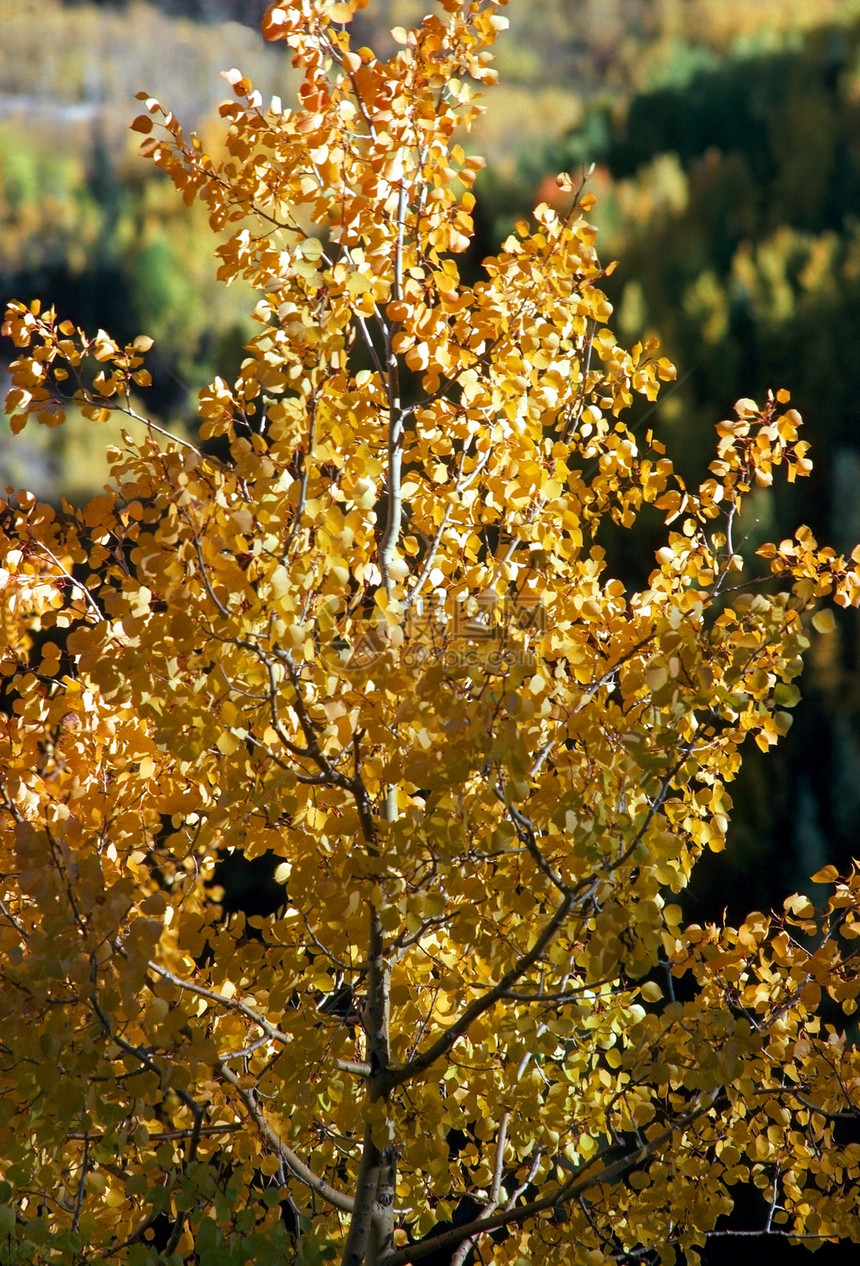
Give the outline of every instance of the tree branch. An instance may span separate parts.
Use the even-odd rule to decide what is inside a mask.
[[[684,1128],[712,1107],[722,1088],[718,1088],[706,1095],[704,1100],[669,1126],[658,1136],[600,1169],[594,1170],[594,1160],[585,1162],[564,1184],[558,1185],[544,1195],[522,1205],[497,1211],[488,1217],[481,1217],[418,1243],[399,1248],[385,1257],[379,1266],[406,1266],[432,1254],[456,1247],[465,1239],[509,1225],[521,1224],[541,1213],[554,1209],[590,1189],[613,1181],[632,1168],[642,1163],[668,1143],[677,1130]]]
[[[504,1156],[507,1138],[507,1132],[511,1114],[506,1110],[501,1117],[498,1130],[494,1168],[488,1201],[479,1218],[488,1218],[495,1211],[499,1203],[504,1164]],[[451,1258],[450,1266],[465,1266],[465,1259],[478,1240],[479,1232],[460,1243]]]
[[[218,1072],[234,1089],[241,1099],[249,1115],[261,1134],[273,1149],[293,1176],[333,1207],[352,1214],[354,1207],[353,1197],[335,1188],[301,1161],[294,1151],[279,1138],[257,1105],[253,1090],[242,1086],[239,1077],[230,1069],[219,1061],[217,1065]]]
[[[539,960],[565,922],[575,903],[575,894],[570,890],[564,897],[554,914],[530,950],[523,954],[494,987],[467,1006],[458,1019],[447,1029],[422,1053],[398,1068],[389,1070],[385,1078],[386,1087],[390,1089],[403,1084],[421,1073],[447,1054],[461,1036],[465,1035],[475,1020],[505,997],[507,990]]]

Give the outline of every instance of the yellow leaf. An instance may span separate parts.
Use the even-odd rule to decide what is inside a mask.
[[[836,624],[833,611],[829,608],[824,608],[815,613],[812,619],[813,627],[821,634],[830,634],[835,630]]]

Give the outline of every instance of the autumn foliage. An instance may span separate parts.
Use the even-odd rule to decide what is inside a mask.
[[[155,99],[132,125],[187,202],[206,201],[225,283],[242,276],[258,291],[257,330],[238,377],[201,391],[199,442],[170,434],[145,415],[147,337],[124,348],[24,302],[10,304],[3,329],[18,348],[7,405],[12,427],[60,424],[70,402],[110,429],[112,484],[81,510],[10,493],[1,515],[0,754],[0,1255],[4,1263],[321,1263],[398,1266],[429,1259],[596,1265],[610,1260],[693,1261],[741,1183],[760,1189],[763,1229],[809,1243],[859,1235],[860,1146],[840,1129],[860,1116],[860,1061],[848,1030],[859,990],[860,877],[824,869],[825,907],[794,894],[778,914],[751,913],[741,927],[686,926],[676,900],[702,851],[724,848],[733,781],[746,742],[767,749],[786,731],[812,626],[826,634],[838,606],[860,603],[858,563],[819,546],[806,528],[745,558],[742,510],[752,488],[811,469],[787,392],[736,404],[703,484],[685,488],[658,440],[624,420],[637,395],[651,402],[675,371],[651,343],[623,350],[610,331],[587,195],[571,178],[572,213],[538,207],[469,285],[461,277],[480,162],[463,148],[502,19],[493,0],[442,0],[388,62],[348,40],[357,0],[290,0],[267,11],[265,37],[285,40],[304,76],[297,108],[264,102],[238,71],[228,74],[227,157],[216,164]],[[609,572],[597,533],[630,528],[646,504],[667,526],[645,587],[632,593]],[[271,857],[284,898],[268,915],[225,914],[216,899],[219,861]]]

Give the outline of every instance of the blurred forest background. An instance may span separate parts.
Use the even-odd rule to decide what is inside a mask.
[[[787,490],[756,493],[752,540],[778,538],[805,521],[821,539],[849,551],[860,538],[860,0],[513,0],[507,11],[513,29],[496,50],[501,82],[467,145],[489,159],[476,187],[478,239],[473,267],[537,202],[558,197],[554,173],[593,163],[602,258],[622,261],[610,283],[616,333],[626,342],[656,332],[683,378],[648,419],[686,474],[697,479],[713,453],[713,425],[741,395],[761,399],[768,387],[788,386],[813,444],[814,478]],[[217,102],[230,94],[218,72],[237,65],[262,93],[289,99],[296,79],[282,45],[268,48],[257,31],[264,0],[172,0],[100,4],[90,0],[0,0],[0,301],[39,297],[91,331],[102,325],[123,341],[145,331],[156,339],[146,408],[176,426],[191,422],[196,391],[216,373],[231,378],[250,332],[248,295],[215,283],[214,244],[201,207],[185,208],[173,188],[139,157],[128,124],[140,110],[133,93],[145,88],[218,150]],[[817,643],[791,733],[774,757],[753,750],[731,792],[736,806],[727,853],[706,859],[684,900],[688,916],[699,921],[776,905],[828,860],[844,867],[860,849],[860,619],[847,612],[833,635]],[[44,498],[82,500],[103,485],[106,430],[74,418],[65,428],[12,438],[0,422],[0,485],[27,486]],[[386,50],[388,27],[420,19],[425,0],[373,0],[356,21],[358,41]],[[613,544],[615,564],[632,584],[646,576],[660,524],[645,521],[629,541]],[[0,392],[6,393],[4,365],[13,349],[0,346]]]

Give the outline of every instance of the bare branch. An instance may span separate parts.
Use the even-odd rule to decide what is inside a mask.
[[[134,420],[144,425],[148,430],[158,434],[179,446],[187,449],[199,457],[206,456],[199,448],[191,442],[184,439],[157,424],[150,419],[138,413],[127,405],[120,407],[117,411],[122,412]],[[109,401],[98,401],[105,407],[111,408]],[[215,459],[209,458],[213,463]]]

